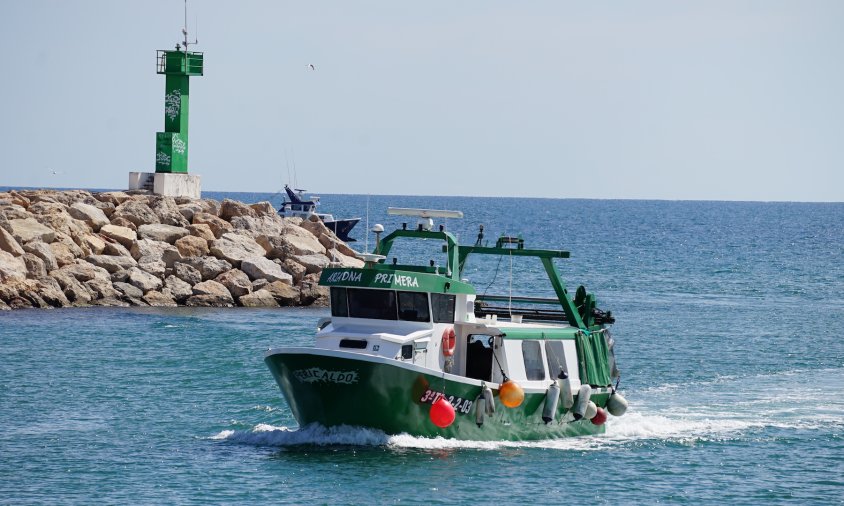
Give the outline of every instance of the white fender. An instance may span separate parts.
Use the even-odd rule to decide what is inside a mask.
[[[555,417],[560,396],[560,388],[556,381],[549,386],[546,392],[546,396],[542,416],[542,420],[547,424],[553,421]]]
[[[571,382],[567,374],[564,370],[560,375],[561,391],[561,396],[562,404],[563,408],[567,410],[571,409],[574,403],[574,400],[571,386]]]
[[[490,416],[495,413],[495,404],[492,390],[488,385],[484,384],[483,386],[482,395],[485,400],[486,414]]]
[[[475,402],[475,422],[478,427],[482,426],[484,422],[484,418],[486,411],[486,406],[485,408],[486,400],[483,395],[479,395]]]
[[[614,416],[622,416],[626,411],[628,407],[628,402],[620,393],[614,392],[609,398],[607,402],[607,411]]]
[[[586,411],[584,415],[584,418],[590,420],[596,416],[597,412],[597,406],[594,402],[590,401],[589,401],[587,405]]]
[[[588,385],[582,385],[578,393],[577,398],[572,411],[574,419],[579,420],[585,416],[588,405],[590,401],[592,388]]]

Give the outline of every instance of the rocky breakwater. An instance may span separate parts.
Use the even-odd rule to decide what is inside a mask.
[[[362,267],[352,251],[317,219],[280,218],[268,201],[249,205],[232,200],[188,199],[119,192],[104,192],[35,190],[0,192],[0,309],[65,307],[70,306],[161,306],[264,307],[327,304],[327,290],[316,285],[322,269],[330,265]]]

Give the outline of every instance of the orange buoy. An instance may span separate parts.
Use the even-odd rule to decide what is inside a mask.
[[[454,355],[456,344],[456,336],[453,327],[450,327],[443,331],[441,346],[443,356],[450,357]]]
[[[499,391],[499,397],[503,405],[509,408],[514,408],[520,406],[524,399],[524,391],[518,384],[511,380],[507,379],[504,383],[501,384]]]
[[[592,423],[597,426],[603,425],[607,420],[607,413],[602,407],[597,407],[596,415],[590,419]]]
[[[432,405],[429,414],[432,423],[441,428],[445,428],[451,425],[455,419],[455,412],[453,407],[444,397],[439,397]]]

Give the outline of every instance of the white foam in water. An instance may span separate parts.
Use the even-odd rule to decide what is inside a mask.
[[[385,446],[424,449],[463,449],[494,450],[504,448],[545,448],[576,451],[590,451],[642,441],[668,441],[682,443],[698,441],[713,441],[746,437],[746,432],[769,428],[814,430],[844,425],[844,399],[839,399],[838,393],[844,390],[844,369],[816,371],[789,371],[781,374],[746,377],[722,377],[709,382],[649,389],[630,396],[631,408],[623,417],[610,417],[607,423],[607,433],[602,435],[523,442],[499,441],[477,441],[416,437],[405,434],[389,436],[377,430],[345,426],[327,428],[313,425],[297,429],[260,424],[249,430],[225,430],[211,439],[263,446],[336,445]]]

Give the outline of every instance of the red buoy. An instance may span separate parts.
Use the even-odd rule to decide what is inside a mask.
[[[441,428],[445,428],[451,425],[455,419],[455,412],[453,407],[447,400],[441,397],[433,403],[429,412],[429,416],[432,422],[437,426]]]
[[[596,415],[590,421],[595,425],[599,426],[604,424],[607,420],[607,415],[606,411],[602,408],[598,406]]]

